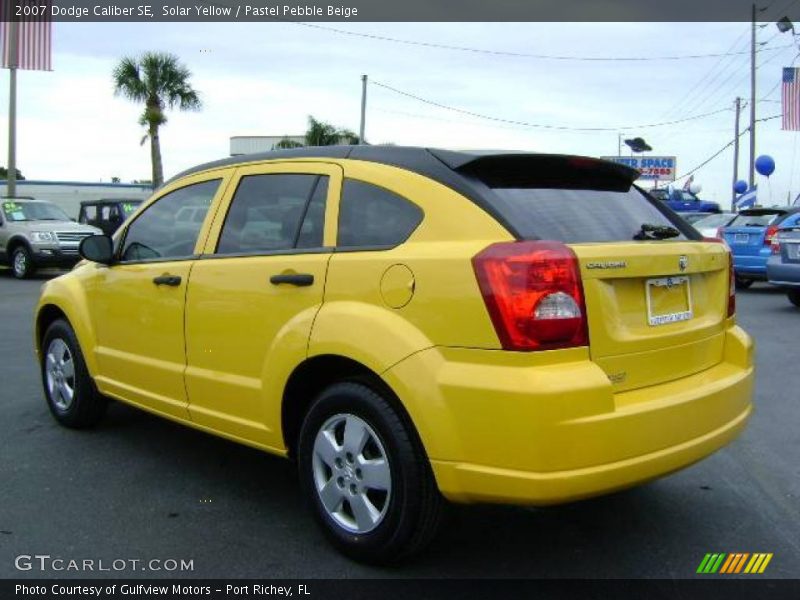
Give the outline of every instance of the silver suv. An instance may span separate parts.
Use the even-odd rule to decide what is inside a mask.
[[[14,276],[21,279],[31,276],[38,267],[52,267],[69,268],[79,261],[78,247],[82,239],[94,234],[101,233],[98,228],[73,222],[63,210],[54,204],[48,202],[29,199],[3,198],[0,202],[0,264],[7,264],[11,266]]]

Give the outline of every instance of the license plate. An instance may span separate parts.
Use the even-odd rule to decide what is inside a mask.
[[[675,276],[651,279],[646,280],[646,295],[648,315],[648,322],[650,326],[657,326],[689,320],[693,317],[690,284],[689,276]]]
[[[749,234],[743,233],[738,233],[734,235],[734,243],[739,244],[747,244],[749,241]]]
[[[787,255],[790,260],[800,260],[800,243],[785,243],[787,251]]]

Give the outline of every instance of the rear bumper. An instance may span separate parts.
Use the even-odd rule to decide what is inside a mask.
[[[433,460],[433,468],[440,486],[450,490],[451,499],[466,501],[480,501],[543,505],[562,503],[577,500],[634,486],[684,468],[706,457],[730,442],[743,430],[752,412],[752,406],[748,405],[740,414],[720,427],[694,439],[647,454],[616,462],[567,471],[543,473],[495,468],[479,465],[439,462]]]
[[[767,268],[768,279],[771,284],[787,287],[800,287],[800,263],[783,263],[780,256],[776,256],[769,260]]]
[[[737,275],[743,275],[757,279],[766,279],[768,254],[761,256],[750,256],[734,255],[734,269]]]
[[[545,356],[535,357],[493,351],[432,349],[408,359],[385,374],[391,386],[399,385],[394,376],[416,376],[414,387],[426,384],[420,370],[425,360],[438,367],[425,403],[408,409],[422,436],[440,491],[452,501],[551,505],[597,495],[645,482],[690,465],[729,443],[743,429],[752,410],[753,369],[751,339],[736,326],[726,329],[723,361],[705,371],[665,383],[617,393],[605,373],[584,354],[584,359],[558,364],[530,366],[531,361],[548,360]],[[500,364],[508,354],[515,355],[509,364]],[[493,355],[483,361],[470,353]],[[430,353],[439,353],[439,359],[433,364]]]

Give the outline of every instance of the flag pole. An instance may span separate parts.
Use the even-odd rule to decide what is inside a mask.
[[[19,54],[18,49],[18,21],[12,17],[9,23],[9,67],[10,77],[9,100],[8,166],[7,185],[7,196],[12,197],[16,197],[16,180],[17,176],[16,165],[16,143],[17,71]]]

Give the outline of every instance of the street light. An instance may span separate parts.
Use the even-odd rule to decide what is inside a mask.
[[[780,33],[785,33],[791,31],[794,35],[794,27],[792,21],[787,17],[785,16],[776,22],[776,25]]]

